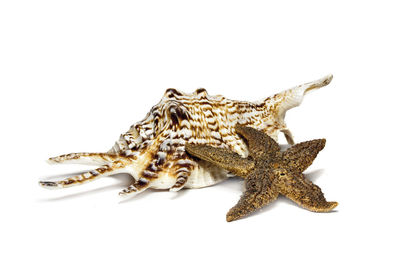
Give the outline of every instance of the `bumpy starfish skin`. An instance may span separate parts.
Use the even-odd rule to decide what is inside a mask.
[[[266,134],[251,127],[236,126],[236,131],[248,141],[249,155],[247,158],[243,158],[237,154],[227,149],[213,147],[205,145],[200,145],[186,144],[186,148],[187,152],[198,158],[211,162],[218,166],[223,168],[238,176],[245,178],[245,185],[246,189],[239,201],[227,214],[226,219],[230,221],[236,220],[245,216],[275,200],[280,193],[306,209],[317,212],[328,212],[337,206],[338,202],[327,202],[320,188],[305,178],[302,172],[310,166],[317,155],[325,146],[325,139],[319,139],[300,143],[281,153],[278,143]]]

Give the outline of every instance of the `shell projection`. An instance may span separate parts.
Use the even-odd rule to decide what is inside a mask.
[[[321,79],[294,87],[257,102],[250,102],[230,100],[218,95],[210,96],[205,89],[198,89],[189,95],[174,89],[167,89],[161,101],[153,107],[143,120],[133,125],[126,133],[122,134],[113,147],[107,153],[72,153],[48,159],[50,163],[74,163],[91,164],[100,166],[91,171],[57,181],[39,181],[40,186],[51,189],[63,188],[81,184],[95,180],[102,177],[120,173],[128,173],[134,178],[131,185],[120,192],[120,196],[132,196],[149,188],[166,189],[177,191],[183,188],[199,188],[209,186],[224,180],[230,176],[229,172],[210,163],[188,155],[185,150],[185,144],[205,144],[210,146],[228,149],[246,158],[248,154],[248,147],[234,129],[237,124],[254,128],[260,130],[277,141],[279,132],[283,132],[289,144],[293,144],[293,138],[284,121],[286,111],[301,104],[304,96],[312,90],[328,85],[332,79],[332,74]]]

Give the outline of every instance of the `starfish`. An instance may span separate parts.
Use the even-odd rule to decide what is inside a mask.
[[[245,178],[245,191],[236,205],[230,209],[226,216],[228,222],[239,219],[247,215],[277,199],[279,194],[283,195],[306,209],[316,212],[328,212],[337,206],[338,202],[327,202],[320,188],[304,177],[303,172],[310,166],[317,155],[325,146],[326,139],[318,139],[299,143],[282,152],[277,142],[266,134],[253,128],[236,125],[235,131],[247,140],[249,151],[249,155],[246,159],[228,149],[212,147],[207,145],[197,145],[186,143],[186,151],[190,154],[196,157],[210,162],[229,171],[235,175]]]

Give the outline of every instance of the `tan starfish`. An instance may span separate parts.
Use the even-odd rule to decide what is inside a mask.
[[[266,134],[251,127],[236,126],[236,132],[243,136],[247,140],[249,149],[249,157],[243,158],[237,154],[227,149],[217,148],[205,145],[186,144],[186,149],[189,154],[212,163],[227,170],[236,175],[245,178],[245,184],[246,190],[242,195],[238,203],[228,212],[226,217],[227,221],[232,221],[243,217],[275,200],[279,194],[283,195],[305,208],[315,212],[328,212],[337,206],[338,202],[327,202],[320,188],[304,177],[303,171],[309,167],[319,152],[324,148],[326,140],[320,139],[304,142],[295,145],[282,153],[278,144],[270,137]]]

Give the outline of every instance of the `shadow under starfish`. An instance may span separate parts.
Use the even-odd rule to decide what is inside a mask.
[[[281,152],[278,144],[270,137],[266,134],[253,128],[238,125],[235,130],[248,141],[249,155],[247,158],[243,158],[237,154],[227,149],[217,148],[205,145],[186,144],[186,151],[190,154],[201,159],[211,162],[218,166],[223,168],[238,176],[245,178],[245,185],[246,189],[239,201],[227,214],[226,218],[228,222],[241,218],[264,206],[273,201],[277,198],[279,194],[283,195],[305,208],[315,212],[328,212],[337,206],[338,202],[327,202],[320,188],[304,177],[303,172],[310,166],[317,155],[325,146],[326,139],[319,139],[300,143],[295,145],[283,152]]]

